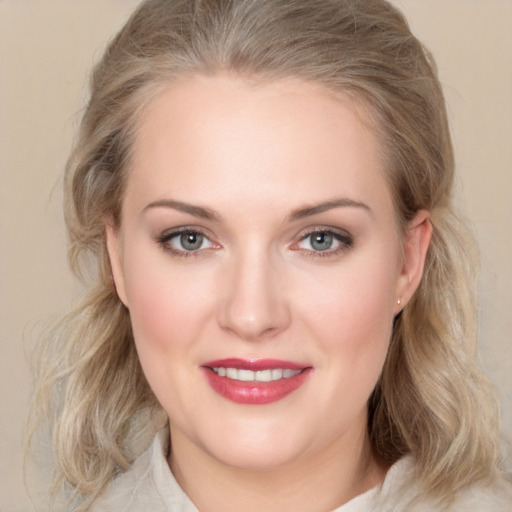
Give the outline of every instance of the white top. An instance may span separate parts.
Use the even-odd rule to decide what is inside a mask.
[[[129,470],[116,478],[104,494],[92,507],[91,512],[139,512],[143,511],[160,512],[198,512],[198,510],[178,484],[170,470],[166,458],[168,447],[168,429],[162,429],[157,434],[150,447],[138,457]],[[332,512],[441,512],[441,507],[431,502],[412,503],[418,492],[413,485],[404,490],[402,485],[413,470],[414,464],[411,457],[405,457],[390,468],[382,484],[356,497]],[[461,495],[445,512],[512,512],[512,496],[504,490],[473,488]]]

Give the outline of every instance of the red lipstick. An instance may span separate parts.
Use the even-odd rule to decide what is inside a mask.
[[[236,403],[259,405],[271,403],[279,400],[296,390],[305,382],[313,369],[309,366],[292,362],[272,359],[245,360],[234,358],[206,362],[202,366],[206,377],[212,389],[225,398]]]

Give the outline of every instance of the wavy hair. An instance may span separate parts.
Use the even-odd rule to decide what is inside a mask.
[[[92,74],[90,98],[81,123],[76,145],[68,162],[65,181],[65,216],[70,240],[69,255],[71,268],[86,282],[87,292],[83,301],[45,340],[38,355],[36,390],[31,420],[32,432],[45,421],[51,427],[57,489],[64,484],[74,490],[84,510],[118,473],[127,469],[138,452],[132,441],[155,427],[153,423],[140,418],[162,418],[162,411],[145,379],[134,347],[129,314],[116,295],[105,245],[104,217],[118,222],[138,119],[147,104],[172,81],[185,75],[227,72],[263,80],[296,77],[347,94],[367,107],[384,149],[389,182],[401,227],[421,209],[430,210],[434,236],[427,255],[426,270],[419,289],[396,320],[384,370],[369,403],[369,434],[375,456],[390,465],[406,454],[413,454],[418,466],[417,478],[427,496],[447,499],[469,485],[494,479],[500,466],[498,412],[493,389],[477,367],[474,254],[471,237],[453,207],[454,160],[443,95],[432,56],[412,34],[402,14],[385,0],[148,0],[143,2],[111,43]]]

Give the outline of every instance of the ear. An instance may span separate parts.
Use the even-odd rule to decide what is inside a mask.
[[[404,234],[403,243],[403,254],[402,267],[397,281],[395,293],[395,314],[398,314],[409,301],[420,284],[423,273],[426,256],[431,240],[433,231],[429,212],[421,209],[409,223]]]
[[[122,250],[121,237],[118,228],[115,227],[112,219],[103,218],[104,222],[107,248],[114,284],[118,295],[122,303],[128,308],[128,304],[126,294],[122,261]]]

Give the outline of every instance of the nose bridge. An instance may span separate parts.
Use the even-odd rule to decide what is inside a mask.
[[[253,243],[237,251],[229,262],[225,277],[223,298],[219,313],[219,322],[222,327],[235,333],[241,338],[248,340],[256,340],[260,338],[272,336],[286,328],[290,320],[290,310],[282,286],[280,268],[272,251]]]

